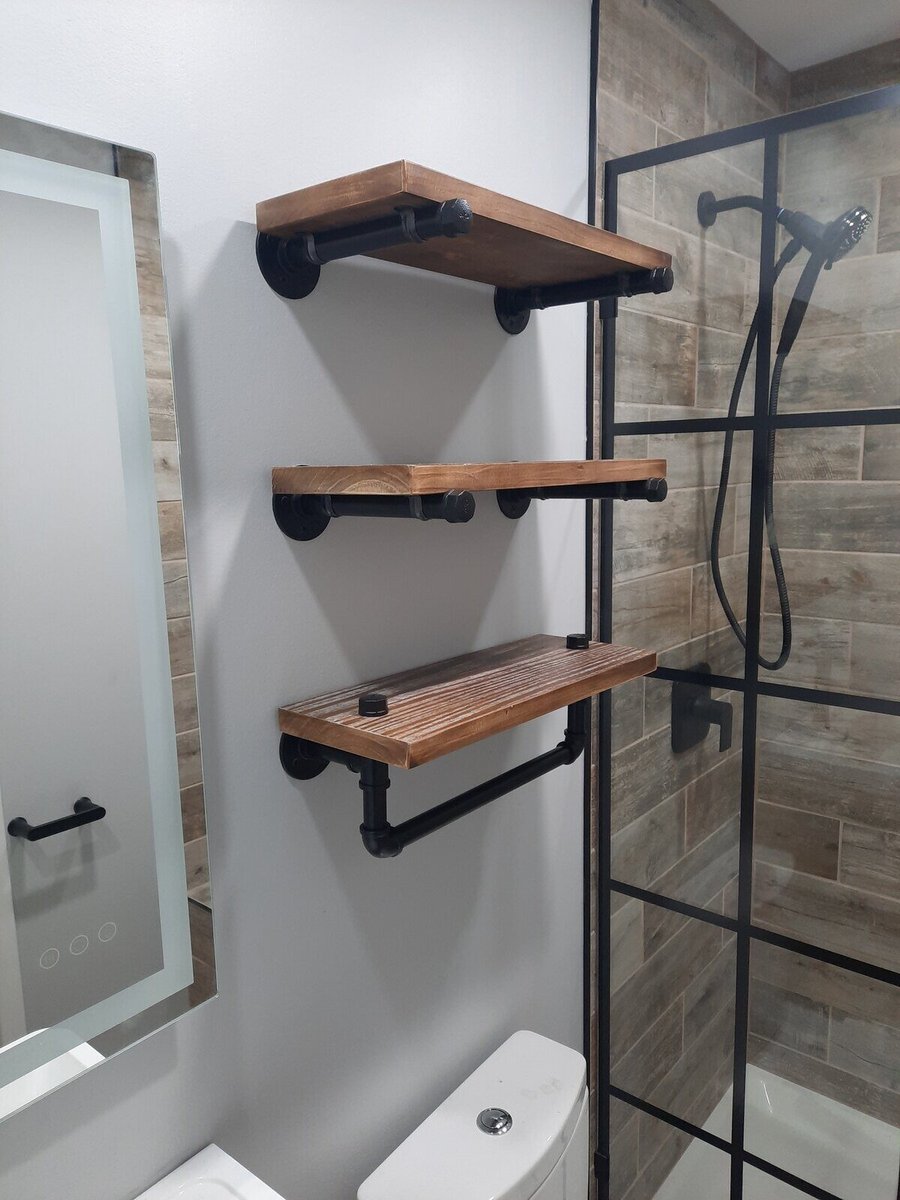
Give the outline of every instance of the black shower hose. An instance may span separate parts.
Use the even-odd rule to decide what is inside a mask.
[[[771,660],[758,653],[756,659],[762,668],[774,671],[781,669],[789,659],[792,645],[792,623],[789,594],[777,537],[774,508],[775,427],[771,425],[769,429],[766,458],[764,502],[767,538],[777,591],[782,631],[782,643],[778,656]],[[728,599],[721,573],[719,558],[721,532],[729,482],[735,430],[730,426],[725,433],[721,471],[710,543],[710,563],[715,589],[725,615],[741,646],[747,648],[746,635]],[[759,306],[757,308],[750,326],[736,374],[728,408],[728,419],[731,423],[736,416],[744,383],[759,329]],[[768,413],[770,420],[777,414],[780,385],[784,362],[787,356],[787,351],[776,354],[768,394]],[[773,283],[800,249],[800,243],[792,240],[782,252],[775,266]]]

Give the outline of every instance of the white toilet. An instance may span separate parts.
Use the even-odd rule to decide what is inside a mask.
[[[357,1200],[586,1200],[588,1192],[588,1103],[584,1057],[575,1051],[532,1032],[521,1031],[513,1035],[446,1099],[360,1186]]]

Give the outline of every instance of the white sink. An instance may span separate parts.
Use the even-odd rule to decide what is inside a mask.
[[[210,1145],[138,1197],[135,1200],[284,1200],[279,1195],[215,1145]]]

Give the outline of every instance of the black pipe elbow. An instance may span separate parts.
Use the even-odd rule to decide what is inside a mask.
[[[360,825],[360,832],[363,844],[368,852],[373,856],[380,859],[391,858],[398,856],[402,849],[402,845],[398,843],[393,827],[388,824],[376,829],[369,828],[364,825]]]

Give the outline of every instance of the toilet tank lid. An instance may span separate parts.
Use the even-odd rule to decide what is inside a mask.
[[[548,1176],[570,1140],[575,1129],[585,1088],[585,1061],[580,1053],[533,1032],[521,1031],[514,1034],[479,1067],[387,1158],[359,1188],[357,1200],[528,1200]],[[504,1109],[513,1119],[508,1131],[499,1135],[483,1132],[476,1121],[484,1109]]]

